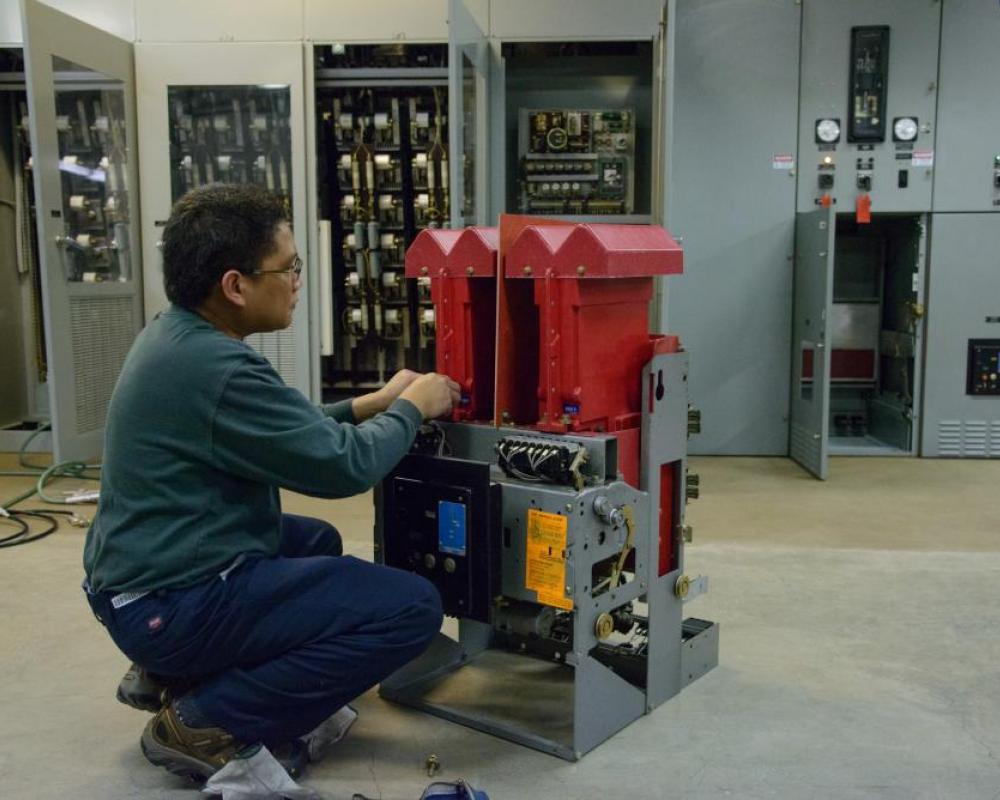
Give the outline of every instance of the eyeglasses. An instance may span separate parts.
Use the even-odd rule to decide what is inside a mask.
[[[285,269],[275,270],[257,270],[248,274],[255,275],[278,274],[286,274],[293,273],[296,280],[300,279],[304,266],[302,259],[297,254],[291,266]]]

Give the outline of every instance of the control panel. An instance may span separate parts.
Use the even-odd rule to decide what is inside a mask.
[[[376,490],[381,498],[376,504],[384,509],[382,540],[375,555],[386,565],[414,572],[430,580],[439,589],[445,614],[489,622],[494,595],[499,591],[500,542],[499,536],[500,486],[490,480],[489,463],[410,453]]]
[[[804,4],[801,79],[798,212],[807,212],[819,206],[834,206],[838,213],[855,215],[860,224],[881,212],[925,212],[931,209],[934,172],[940,14],[939,4],[910,8],[879,0],[842,0],[837,3]]]
[[[968,366],[966,395],[977,395],[1000,396],[1000,339],[971,339],[968,344]]]
[[[635,132],[635,114],[633,109],[598,110],[590,109],[521,109],[519,116],[519,211],[530,214],[611,215],[632,214],[634,206]]]

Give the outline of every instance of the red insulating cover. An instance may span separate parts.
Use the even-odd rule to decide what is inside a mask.
[[[670,235],[660,226],[641,226],[589,224],[563,227],[528,226],[517,236],[505,258],[506,277],[535,279],[535,304],[539,313],[539,428],[556,431],[623,430],[639,426],[641,419],[641,371],[652,355],[648,327],[648,306],[653,290],[652,275],[682,272],[682,251]]]
[[[462,400],[452,413],[455,420],[491,420],[493,416],[495,335],[496,329],[496,282],[497,230],[493,228],[467,228],[463,230],[428,229],[421,232],[407,251],[405,264],[407,277],[430,277],[436,321],[436,371],[449,376],[461,385]]]
[[[506,277],[538,277],[546,272],[561,278],[643,277],[681,273],[683,269],[683,251],[663,227],[650,225],[583,224],[565,227],[527,226],[515,240],[506,256]],[[532,267],[529,274],[525,266]]]

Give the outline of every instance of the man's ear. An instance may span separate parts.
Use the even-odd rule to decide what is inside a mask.
[[[241,272],[235,269],[229,269],[223,275],[220,280],[220,286],[223,297],[229,302],[238,307],[244,307],[246,303],[243,281],[245,277]]]

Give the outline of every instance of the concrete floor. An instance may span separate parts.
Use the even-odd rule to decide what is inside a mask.
[[[304,782],[326,797],[346,800],[355,792],[387,800],[415,799],[428,780],[420,767],[430,752],[440,755],[444,779],[464,777],[497,799],[538,797],[559,798],[1000,798],[1000,463],[889,459],[833,459],[830,481],[821,485],[785,459],[694,458],[691,467],[702,474],[702,497],[688,510],[696,540],[687,552],[687,572],[711,575],[711,593],[688,606],[691,614],[721,622],[721,665],[678,697],[626,729],[574,765],[434,718],[394,707],[370,693],[359,700],[360,721],[327,761],[311,769]],[[113,689],[127,664],[89,614],[78,588],[83,533],[70,527],[41,542],[0,552],[0,798],[196,798],[189,786],[144,761],[136,742],[146,717],[113,701]],[[333,503],[288,496],[286,510],[326,517],[342,528],[351,553],[371,556],[371,497]],[[14,494],[19,482],[0,478],[0,499]]]

